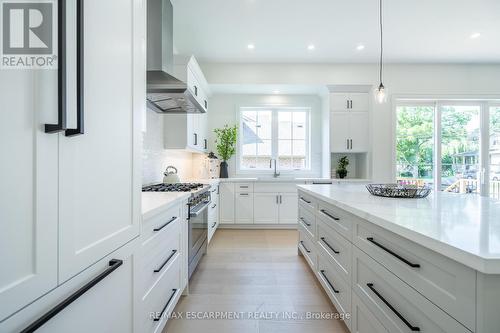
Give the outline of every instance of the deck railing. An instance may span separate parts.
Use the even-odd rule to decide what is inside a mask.
[[[477,179],[459,179],[447,187],[444,191],[448,192],[461,193],[479,193],[480,189],[479,183]],[[416,178],[411,178],[399,177],[397,179],[397,183],[403,185],[415,185],[422,186],[429,182],[427,180]],[[490,180],[490,197],[500,199],[500,181],[496,180]]]

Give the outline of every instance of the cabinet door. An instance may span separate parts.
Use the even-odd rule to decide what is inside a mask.
[[[352,310],[351,333],[388,333],[391,331],[383,325],[370,311],[360,300],[355,293],[352,293]]]
[[[298,197],[296,193],[280,193],[279,217],[279,224],[296,224],[298,216],[297,217],[298,211]]]
[[[353,111],[362,111],[367,112],[369,109],[369,94],[367,93],[352,93],[349,95],[350,105],[350,110]]]
[[[220,199],[219,209],[220,223],[223,224],[235,224],[235,183],[220,183],[219,187]]]
[[[253,193],[247,192],[235,193],[235,224],[253,224],[254,210]]]
[[[254,193],[254,206],[256,208],[254,212],[254,224],[279,224],[279,193]]]
[[[59,280],[63,282],[99,260],[138,235],[141,215],[140,203],[141,187],[141,113],[145,111],[145,56],[142,46],[145,35],[144,9],[141,1],[110,0],[106,1],[88,0],[84,2],[85,22],[85,71],[84,76],[85,134],[73,137],[60,136],[59,185]]]
[[[340,112],[347,111],[349,108],[349,95],[345,93],[331,93],[330,96],[330,111],[333,112]]]
[[[58,163],[58,134],[46,134],[43,129],[45,123],[57,123],[57,71],[40,71],[4,70],[0,76],[0,97],[2,108],[0,112],[0,154],[2,158],[0,165],[0,254],[0,321],[9,315],[56,286],[57,282],[57,204],[58,192],[57,173]]]
[[[349,133],[350,145],[350,151],[355,152],[369,152],[369,118],[367,112],[351,112],[349,120]]]
[[[330,112],[330,148],[331,152],[347,152],[349,149],[348,143],[349,133],[349,118],[350,114],[347,112]]]

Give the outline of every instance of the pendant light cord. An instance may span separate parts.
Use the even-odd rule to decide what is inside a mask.
[[[383,20],[382,13],[382,0],[379,0],[379,15],[380,35],[380,71],[379,75],[380,79],[380,84],[382,84],[383,63],[383,27],[382,18]]]

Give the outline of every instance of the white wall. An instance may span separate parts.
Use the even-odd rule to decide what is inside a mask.
[[[225,124],[232,125],[238,124],[237,112],[240,107],[277,106],[298,106],[311,108],[311,128],[316,129],[321,129],[321,122],[322,102],[320,96],[310,95],[267,95],[235,94],[222,94],[220,95],[213,95],[210,100],[210,106],[208,120],[209,134],[209,148],[213,150],[217,154],[215,150],[215,136],[213,132],[213,128],[222,128]],[[321,131],[312,131],[311,136],[311,172],[302,174],[305,177],[317,177],[321,176],[322,167],[321,148]],[[229,162],[229,177],[240,176],[253,176],[256,174],[237,174],[235,169],[236,165],[236,158],[234,155]]]
[[[209,84],[310,84],[314,85],[323,84],[361,84],[378,85],[378,66],[368,64],[228,64],[207,63],[200,64]],[[471,96],[488,95],[500,96],[500,65],[410,65],[397,64],[385,66],[384,83],[391,95],[424,95],[428,96],[447,95],[467,95]],[[392,138],[393,134],[392,115],[392,105],[390,101],[383,105],[374,104],[372,122],[373,159],[372,164],[373,181],[391,181],[393,176],[393,155]],[[219,125],[221,116],[216,116],[214,121]],[[224,108],[231,108],[227,104]]]
[[[163,178],[163,173],[167,166],[172,165],[178,169],[181,180],[187,180],[193,176],[192,163],[194,154],[188,152],[177,150],[168,150],[164,149],[164,140],[163,135],[164,125],[163,116],[147,109],[145,120],[146,122],[145,131],[143,131],[143,173],[142,184],[148,184],[162,182]]]

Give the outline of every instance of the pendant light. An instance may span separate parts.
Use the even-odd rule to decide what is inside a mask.
[[[387,99],[387,90],[384,86],[382,81],[383,69],[383,28],[382,5],[382,0],[379,0],[379,13],[380,35],[380,54],[379,71],[379,75],[380,83],[378,87],[375,91],[375,97],[376,101],[380,104],[385,103]]]

